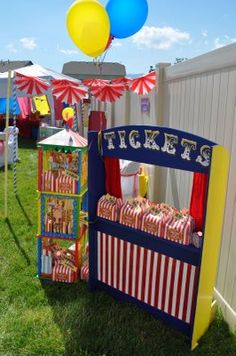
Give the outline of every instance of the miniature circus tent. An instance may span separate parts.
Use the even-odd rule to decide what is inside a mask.
[[[52,146],[63,147],[70,147],[71,150],[78,149],[85,149],[87,146],[87,140],[81,136],[79,135],[80,134],[69,129],[65,129],[43,140],[38,143],[39,146],[49,146],[54,147]]]

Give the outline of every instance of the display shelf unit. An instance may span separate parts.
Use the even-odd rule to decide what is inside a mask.
[[[201,254],[201,250],[191,245],[188,246],[176,243],[147,233],[137,229],[131,228],[116,222],[111,221],[98,217],[97,217],[95,221],[89,225],[95,230],[106,234],[110,236],[114,236],[130,243],[134,243],[134,234],[135,236],[135,244],[144,248],[155,251],[162,254],[165,254],[171,257],[196,266],[200,265]]]
[[[221,236],[228,172],[229,157],[225,148],[201,137],[196,136],[189,133],[169,128],[150,126],[123,126],[102,131],[89,133],[88,181],[89,201],[89,219],[90,227],[89,232],[90,266],[89,285],[92,290],[98,288],[105,290],[114,297],[132,302],[181,331],[189,337],[192,350],[196,347],[200,338],[208,328],[211,319],[214,283],[216,275]],[[157,237],[96,216],[97,202],[105,192],[105,169],[103,157],[112,157],[194,172],[205,173],[208,177],[208,182],[203,231],[203,242],[202,247],[198,249],[192,246],[186,246]],[[94,167],[96,167],[96,179],[94,179]]]
[[[87,200],[87,140],[82,137],[68,128],[53,135],[38,143],[38,229],[37,233],[38,253],[38,276],[43,279],[49,279],[60,282],[71,283],[78,281],[82,258],[81,256],[85,239],[84,219],[85,213],[82,208],[87,207],[86,198]]]

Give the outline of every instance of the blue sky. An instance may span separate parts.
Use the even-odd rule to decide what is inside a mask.
[[[236,0],[177,0],[168,0],[164,1],[148,0],[149,8],[149,15],[144,28],[136,35],[127,39],[115,40],[113,46],[107,53],[106,60],[121,63],[125,65],[128,73],[144,73],[148,71],[150,66],[160,62],[167,62],[174,63],[176,57],[192,58],[201,54],[222,46],[236,41],[236,28],[235,24]],[[68,36],[65,21],[66,13],[73,0],[10,0],[1,2],[0,41],[0,60],[30,59],[34,62],[55,70],[61,71],[63,63],[74,60],[90,61],[92,59],[84,55],[76,48]],[[102,5],[106,5],[107,1],[101,0]]]

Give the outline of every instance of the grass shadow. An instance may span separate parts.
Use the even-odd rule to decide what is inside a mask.
[[[87,285],[83,282],[79,282],[78,284],[69,286],[60,286],[57,284],[42,284],[53,313],[54,320],[59,327],[63,335],[66,355],[76,355],[80,354],[87,355],[174,355],[189,355],[189,350],[188,340],[180,333],[167,327],[167,326],[144,311],[131,304],[117,301],[102,291],[89,292]]]
[[[16,194],[16,199],[18,203],[25,218],[29,226],[33,226],[33,224],[30,219],[21,201],[19,196],[17,195]]]
[[[53,312],[53,317],[55,322],[59,327],[64,339],[64,343],[66,352],[65,355],[128,355],[152,356],[155,355],[174,355],[189,356],[191,353],[189,340],[182,334],[174,330],[132,304],[117,301],[102,291],[89,292],[87,285],[83,281],[73,285],[61,285],[57,283],[42,283],[47,298]],[[220,314],[216,315],[218,316],[200,342],[199,346],[192,354],[194,355],[236,355],[236,336],[230,333],[227,325]]]
[[[34,149],[36,150],[37,148],[37,144],[36,140],[35,140],[28,138],[19,137],[18,144],[19,148],[34,150]]]
[[[25,260],[28,266],[32,265],[31,264],[29,256],[27,254],[20,244],[19,240],[11,224],[9,219],[7,217],[6,222],[6,223],[11,234],[14,240],[17,247],[21,253]]]

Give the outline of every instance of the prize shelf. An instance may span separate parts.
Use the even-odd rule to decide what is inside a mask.
[[[93,221],[89,221],[90,229],[94,229],[95,231],[99,231],[108,235],[119,238],[123,240],[154,251],[179,260],[196,266],[200,266],[201,260],[201,254],[202,250],[201,248],[197,248],[191,245],[184,245],[162,238],[153,235],[142,231],[137,229],[131,228],[122,224],[98,217]]]

